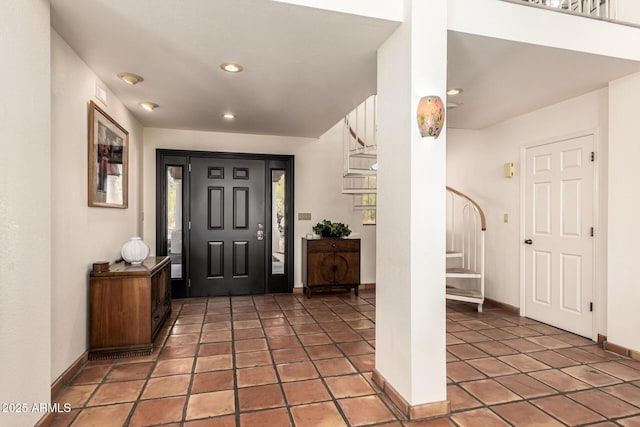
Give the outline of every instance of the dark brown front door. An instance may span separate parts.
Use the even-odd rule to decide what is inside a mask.
[[[265,293],[265,160],[193,157],[191,161],[190,211],[191,215],[190,244],[190,296],[213,296]]]

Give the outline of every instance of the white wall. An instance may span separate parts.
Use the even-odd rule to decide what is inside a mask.
[[[403,5],[402,0],[273,0],[275,1],[322,9],[330,10],[338,12],[365,16],[369,17],[399,21],[402,21]]]
[[[640,24],[640,3],[636,0],[609,0],[612,4],[613,12],[612,17],[617,20],[636,24]]]
[[[156,149],[175,149],[264,154],[287,154],[295,156],[295,199],[294,213],[295,217],[294,256],[294,283],[296,287],[302,286],[300,267],[301,238],[306,234],[312,232],[311,227],[324,218],[348,224],[352,232],[352,237],[361,237],[361,279],[362,283],[375,283],[375,226],[363,226],[361,212],[353,210],[353,196],[342,194],[342,123],[340,122],[318,139],[224,133],[146,128],[144,132],[144,219],[144,239],[155,253],[156,237],[155,205],[156,201],[156,173],[155,169]],[[296,220],[299,212],[308,212],[312,214],[312,221],[304,221]]]
[[[140,183],[141,177],[142,127],[109,90],[108,105],[98,104],[129,132],[129,192],[128,209],[87,207],[88,181],[88,104],[94,97],[97,77],[58,34],[51,30],[51,66],[52,120],[51,139],[52,145],[51,198],[52,249],[51,338],[52,342],[51,365],[51,382],[55,379],[88,349],[88,273],[93,262],[100,261],[113,261],[119,258],[122,244],[141,230],[139,224],[141,200]]]
[[[50,297],[51,291],[50,270],[51,266],[50,177],[51,148],[50,143],[50,63],[49,2],[45,0],[7,0],[2,3],[0,17],[0,57],[4,58],[0,73],[0,129],[2,133],[2,155],[0,159],[0,259],[0,341],[2,345],[0,364],[3,368],[0,402],[48,403],[50,399]],[[23,426],[33,425],[45,414],[28,412],[20,414],[0,413],[0,425]]]
[[[450,30],[527,43],[640,61],[640,49],[635,48],[640,44],[640,32],[634,27],[616,24],[601,20],[591,19],[537,7],[529,7],[523,4],[492,0],[449,0],[448,26]],[[638,0],[624,0],[630,2],[635,2]]]
[[[609,136],[609,241],[608,296],[608,341],[636,351],[640,351],[640,335],[637,328],[640,323],[640,312],[637,305],[640,300],[640,286],[636,277],[638,261],[640,254],[637,243],[640,239],[640,228],[638,224],[638,208],[640,209],[638,186],[640,179],[640,170],[637,163],[640,156],[640,143],[638,137],[638,111],[640,111],[640,73],[611,82],[609,88],[610,125]]]
[[[599,271],[600,300],[596,307],[600,324],[600,333],[606,330],[606,249],[607,223],[606,216],[608,109],[607,89],[601,89],[509,120],[480,131],[450,129],[447,153],[447,183],[476,200],[485,212],[487,221],[486,244],[486,297],[515,306],[520,307],[520,229],[521,225],[520,196],[521,147],[532,143],[552,141],[556,138],[584,131],[597,130],[596,140],[599,144],[598,159],[601,172],[599,176],[600,200],[600,222],[598,228],[599,253],[602,261]],[[513,178],[503,178],[503,166],[504,162],[515,162],[516,172]],[[509,214],[509,223],[502,222],[504,213]]]

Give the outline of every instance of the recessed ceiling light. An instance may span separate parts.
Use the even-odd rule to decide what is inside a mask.
[[[236,118],[236,115],[232,113],[225,113],[221,116],[225,119],[228,120],[232,120]]]
[[[457,95],[463,92],[463,89],[461,88],[452,88],[448,90],[447,91],[447,95],[454,96],[452,95]]]
[[[148,111],[152,111],[159,106],[158,104],[151,102],[141,102],[140,105],[143,108]]]
[[[226,62],[219,65],[222,70],[232,73],[238,73],[244,70],[243,66],[237,63],[230,62]]]
[[[117,74],[117,77],[123,81],[131,85],[134,85],[143,81],[145,80],[141,76],[131,73],[126,72],[122,72]]]

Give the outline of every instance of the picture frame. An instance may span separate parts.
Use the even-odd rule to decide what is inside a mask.
[[[89,112],[88,183],[88,206],[93,207],[102,207],[126,209],[128,205],[128,166],[129,136],[128,132],[93,101],[90,101]]]

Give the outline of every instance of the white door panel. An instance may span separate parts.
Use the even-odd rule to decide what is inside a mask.
[[[593,328],[593,314],[590,310],[593,292],[593,239],[590,232],[593,225],[594,169],[591,159],[594,143],[592,135],[571,139],[529,148],[525,151],[525,239],[532,242],[525,245],[525,312],[527,316],[587,337],[591,337]]]

